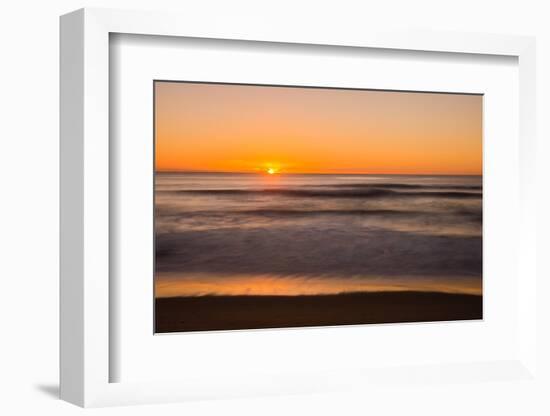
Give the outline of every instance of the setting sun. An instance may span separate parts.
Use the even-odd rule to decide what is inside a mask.
[[[268,168],[267,171],[268,174],[272,175],[278,172],[277,171],[277,170],[273,168]]]

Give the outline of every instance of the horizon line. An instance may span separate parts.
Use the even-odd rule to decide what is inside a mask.
[[[424,172],[422,173],[403,173],[381,172],[356,172],[352,171],[346,172],[309,172],[279,172],[274,176],[283,175],[382,175],[405,176],[483,176],[483,173],[439,173],[435,172],[429,173]],[[245,174],[266,175],[266,172],[262,170],[254,171],[230,171],[208,170],[188,170],[166,169],[155,169],[154,173],[174,173],[197,174]]]

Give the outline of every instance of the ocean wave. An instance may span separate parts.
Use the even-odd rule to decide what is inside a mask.
[[[417,190],[420,189],[433,190],[452,189],[461,190],[482,191],[482,185],[449,184],[418,184],[396,183],[379,183],[375,184],[371,183],[342,183],[339,184],[313,185],[316,186],[342,188],[350,188],[369,189],[373,188],[386,189],[413,189]]]
[[[482,193],[475,192],[453,191],[405,191],[405,192],[377,187],[371,187],[364,189],[337,189],[333,190],[327,189],[283,189],[279,188],[271,189],[201,189],[169,191],[159,191],[164,193],[177,194],[200,195],[227,196],[256,196],[269,195],[295,197],[330,198],[420,198],[418,197],[441,198],[480,199]]]
[[[348,276],[372,275],[385,276],[407,275],[416,276],[441,276],[450,275],[481,276],[482,264],[482,236],[440,236],[380,229],[363,229],[359,227],[335,228],[328,224],[314,226],[293,224],[289,226],[248,228],[238,227],[225,229],[193,230],[156,234],[156,272],[175,272],[231,274],[248,274],[269,273],[281,275],[291,275],[295,274],[321,276],[326,274]]]
[[[458,209],[445,212],[422,211],[406,210],[382,209],[283,209],[260,209],[240,210],[207,210],[187,211],[183,213],[175,212],[168,209],[159,212],[165,218],[174,217],[178,218],[182,217],[186,218],[201,217],[211,218],[219,216],[255,216],[278,217],[304,217],[327,216],[364,216],[401,217],[405,218],[410,217],[433,217],[433,215],[462,216],[472,220],[481,221],[482,213],[475,210]]]

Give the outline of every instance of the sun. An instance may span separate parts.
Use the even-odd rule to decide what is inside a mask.
[[[273,168],[269,168],[265,171],[269,174],[272,175],[277,173],[277,169]]]

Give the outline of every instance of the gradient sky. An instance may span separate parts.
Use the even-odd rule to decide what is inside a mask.
[[[480,175],[482,171],[482,95],[472,95],[416,93],[356,90],[275,87],[239,85],[166,82],[155,82],[156,171],[210,171],[243,172],[264,171],[271,167],[283,173],[466,174]]]

